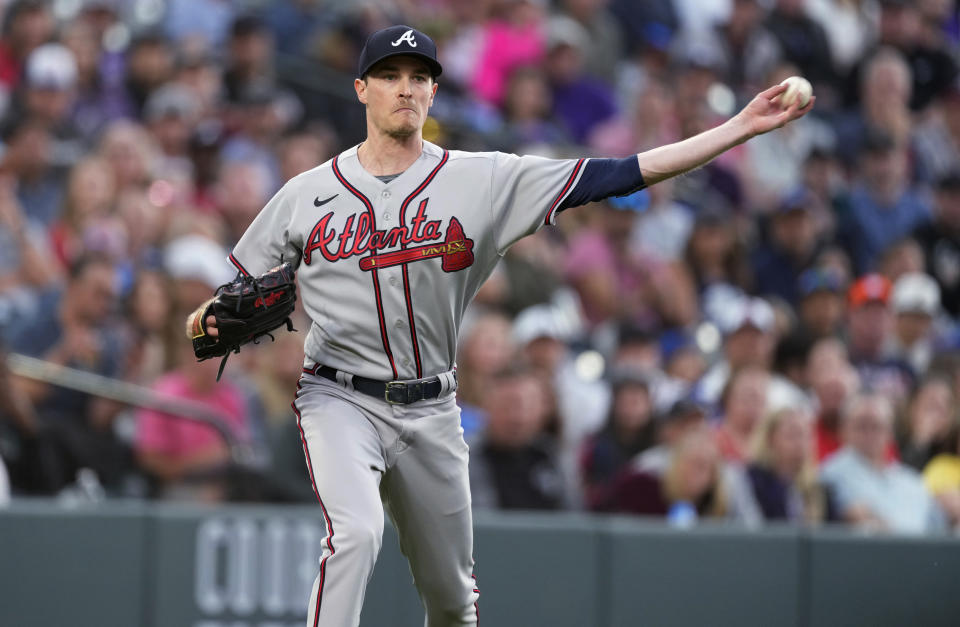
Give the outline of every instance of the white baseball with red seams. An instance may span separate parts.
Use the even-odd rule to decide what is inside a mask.
[[[229,256],[241,272],[257,275],[285,260],[298,260],[299,295],[312,322],[305,344],[305,367],[295,403],[309,470],[328,528],[309,611],[308,625],[356,625],[381,541],[384,507],[390,512],[426,607],[428,626],[478,623],[478,590],[473,577],[472,534],[466,448],[455,401],[455,359],[458,328],[467,305],[511,244],[554,220],[557,209],[579,180],[585,160],[552,160],[537,157],[449,151],[424,141],[420,159],[387,184],[362,168],[355,147],[288,182],[262,210]],[[439,378],[443,387],[439,398],[397,406],[352,390],[353,375],[381,381]],[[319,364],[339,371],[336,383],[313,374]]]

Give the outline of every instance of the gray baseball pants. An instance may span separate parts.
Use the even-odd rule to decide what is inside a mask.
[[[313,587],[307,620],[308,627],[357,627],[366,589],[382,543],[385,510],[396,527],[402,552],[406,556],[426,612],[426,627],[447,627],[478,624],[478,590],[472,574],[472,520],[468,473],[468,448],[462,436],[453,373],[440,375],[445,384],[440,397],[397,406],[352,390],[348,375],[336,382],[305,372],[301,378],[294,404],[310,476],[326,522],[328,536],[323,540],[319,572]]]

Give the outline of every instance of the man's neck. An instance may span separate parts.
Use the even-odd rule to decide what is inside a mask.
[[[395,138],[370,130],[367,138],[359,147],[357,153],[358,158],[363,168],[375,176],[381,176],[401,173],[413,164],[419,157],[423,149],[422,135],[418,132],[406,138]]]

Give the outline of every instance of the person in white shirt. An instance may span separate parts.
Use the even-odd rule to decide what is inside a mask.
[[[903,533],[919,533],[944,530],[945,520],[942,512],[924,486],[921,476],[914,470],[890,458],[888,452],[893,433],[893,408],[888,398],[872,393],[858,396],[851,401],[843,415],[842,430],[845,446],[824,462],[822,469],[822,480],[834,490],[839,513],[843,519],[865,528]]]

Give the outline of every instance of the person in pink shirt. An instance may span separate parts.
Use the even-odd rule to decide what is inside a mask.
[[[513,0],[500,3],[502,10],[489,21],[483,29],[479,56],[475,64],[471,85],[476,96],[487,103],[499,106],[503,100],[510,75],[519,67],[538,64],[544,56],[545,46],[543,31],[543,0]]]
[[[134,446],[137,459],[142,468],[157,479],[161,494],[167,495],[189,483],[192,478],[215,476],[230,460],[229,449],[221,437],[212,427],[182,417],[144,408],[138,412]],[[241,441],[247,439],[249,431],[246,401],[240,388],[226,378],[216,384],[217,360],[194,361],[191,344],[182,342],[178,368],[157,380],[152,387],[153,391],[164,396],[203,405],[218,413]],[[198,497],[205,500],[220,500],[223,495],[214,484],[202,484],[207,490],[202,489]]]

